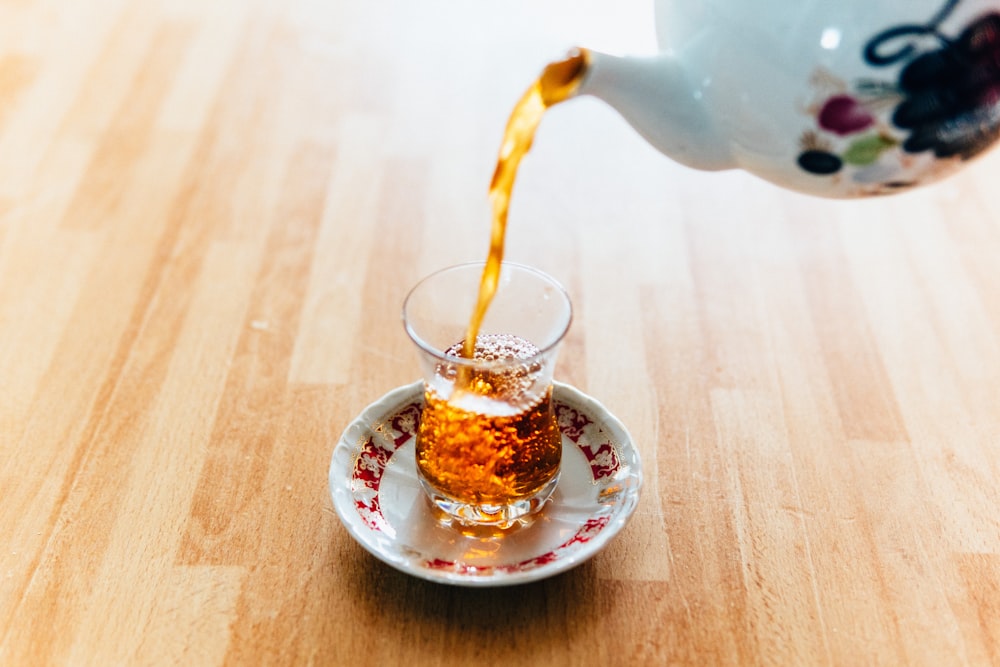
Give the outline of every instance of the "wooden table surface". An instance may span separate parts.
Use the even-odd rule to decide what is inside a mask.
[[[647,0],[530,2],[183,0],[4,0],[0,16],[0,665],[284,664],[351,665],[1000,665],[1000,151],[942,184],[887,199],[833,203],[784,192],[740,172],[702,173],[682,168],[649,148],[611,109],[590,98],[571,101],[547,115],[514,194],[508,258],[542,267],[567,285],[577,311],[556,375],[600,400],[629,427],[643,459],[646,485],[633,520],[602,553],[570,572],[523,586],[479,591],[424,582],[384,566],[353,541],[334,514],[326,476],[340,431],[371,401],[418,376],[417,357],[399,322],[402,298],[419,277],[440,267],[484,257],[488,230],[486,190],[506,114],[540,68],[575,44],[640,53],[653,47]]]

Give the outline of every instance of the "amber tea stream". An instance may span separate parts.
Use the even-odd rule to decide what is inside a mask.
[[[558,479],[562,452],[561,436],[554,415],[551,379],[538,384],[540,378],[550,377],[555,345],[569,325],[569,301],[554,302],[546,317],[551,318],[552,336],[542,348],[516,334],[523,321],[503,315],[508,331],[479,334],[483,320],[497,292],[503,259],[509,204],[519,164],[530,147],[546,109],[569,98],[580,84],[588,64],[586,51],[578,51],[564,60],[548,65],[515,106],[507,123],[489,193],[493,210],[488,257],[481,271],[477,267],[466,286],[478,284],[478,296],[463,339],[445,350],[444,357],[462,357],[471,361],[459,364],[437,361],[434,376],[428,381],[416,445],[416,461],[421,483],[431,500],[448,517],[457,518],[461,523],[505,528],[524,523],[546,503]],[[548,277],[527,267],[518,267],[520,289],[531,286],[521,299],[536,299],[553,284]],[[424,280],[406,300],[419,312],[420,296],[432,290]],[[454,382],[450,392],[441,395],[434,387],[440,377]]]
[[[537,129],[546,109],[571,97],[578,87],[589,65],[588,51],[579,48],[566,58],[549,64],[516,104],[506,126],[495,171],[489,189],[489,195],[492,206],[492,220],[489,251],[479,287],[478,299],[470,319],[462,351],[464,357],[473,359],[479,330],[497,288],[504,251],[509,204],[518,168],[523,157],[530,149]],[[467,386],[468,377],[459,377],[458,387]]]

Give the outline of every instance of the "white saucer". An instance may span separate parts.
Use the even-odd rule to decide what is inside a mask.
[[[594,399],[565,384],[556,383],[554,391],[558,421],[563,434],[563,454],[560,480],[550,501],[530,526],[513,530],[501,536],[469,536],[437,521],[436,514],[418,483],[414,455],[414,441],[424,395],[421,381],[393,390],[365,409],[345,430],[333,453],[329,476],[334,508],[350,535],[375,557],[408,574],[432,581],[464,586],[504,586],[542,579],[570,569],[596,554],[623,528],[637,506],[642,480],[640,458],[625,427]]]

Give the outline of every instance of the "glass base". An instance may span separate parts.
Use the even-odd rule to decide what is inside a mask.
[[[433,488],[422,476],[418,475],[420,483],[431,503],[442,513],[443,522],[455,524],[459,527],[489,527],[503,530],[517,526],[529,525],[550,498],[557,484],[559,476],[558,471],[550,481],[532,495],[519,498],[506,504],[474,504],[453,499]]]

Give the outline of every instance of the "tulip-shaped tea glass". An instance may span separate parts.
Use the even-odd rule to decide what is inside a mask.
[[[425,492],[447,521],[469,526],[483,525],[504,528],[528,523],[550,497],[558,480],[562,450],[561,435],[554,415],[552,378],[559,344],[567,331],[572,317],[571,301],[562,286],[548,275],[530,267],[508,263],[502,265],[496,293],[479,330],[474,358],[463,357],[463,343],[476,301],[484,264],[480,262],[446,268],[430,275],[417,284],[404,301],[403,314],[405,329],[418,348],[424,382],[424,403],[416,444],[417,475]]]

